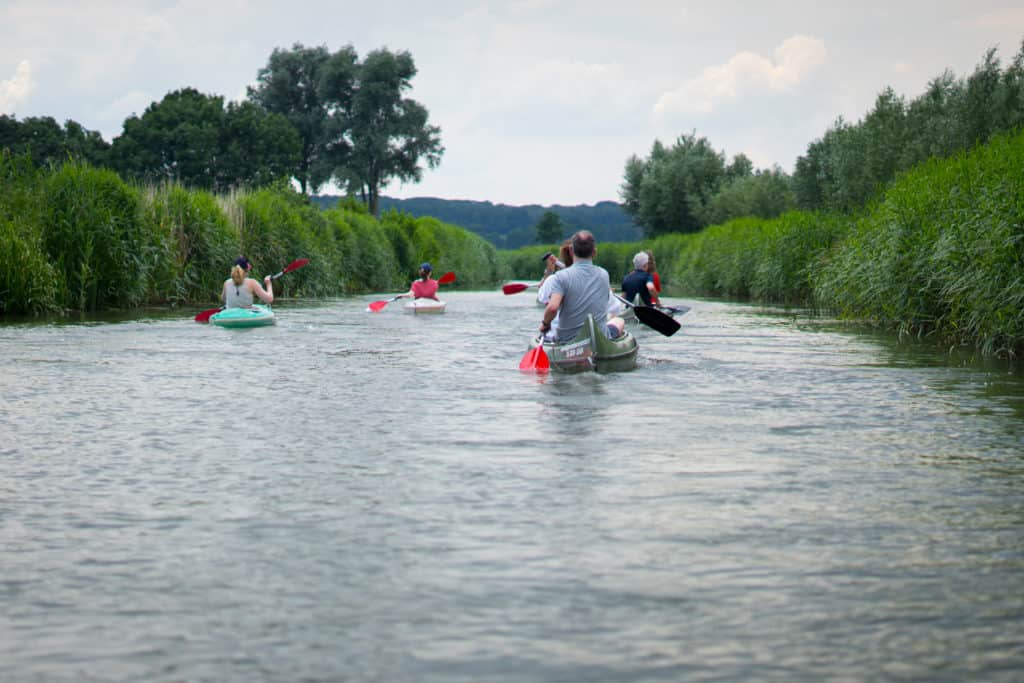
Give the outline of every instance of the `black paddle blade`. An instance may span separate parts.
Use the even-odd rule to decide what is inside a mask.
[[[639,321],[657,331],[665,336],[671,336],[679,330],[681,325],[670,316],[654,308],[643,306],[635,306],[634,311]]]

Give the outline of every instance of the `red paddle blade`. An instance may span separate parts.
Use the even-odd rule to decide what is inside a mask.
[[[384,300],[379,301],[374,301],[368,305],[368,311],[374,312],[378,312],[384,308],[390,301]]]
[[[304,258],[302,259],[298,259],[294,261],[285,268],[283,269],[282,273],[287,273],[291,272],[308,264],[310,259]]]
[[[502,287],[502,290],[505,295],[509,295],[517,293],[524,291],[528,289],[529,285],[521,283],[513,283],[511,284],[507,284]]]
[[[550,363],[546,353],[545,353],[542,344],[527,351],[520,363],[519,368],[522,372],[530,372],[545,373],[549,371]]]
[[[209,322],[209,318],[213,315],[217,313],[222,309],[218,308],[215,308],[213,309],[209,309],[199,313],[194,318],[195,322],[201,323],[205,323]]]
[[[447,284],[456,281],[456,274],[452,271],[447,272],[439,278],[438,283],[441,284]]]

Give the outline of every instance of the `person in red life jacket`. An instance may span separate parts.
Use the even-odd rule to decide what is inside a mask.
[[[398,296],[397,298],[406,298],[411,297],[415,299],[425,298],[437,301],[436,295],[439,285],[438,281],[431,277],[432,267],[430,263],[426,262],[420,265],[419,275],[419,279],[415,280],[412,284],[409,292]]]
[[[271,275],[264,278],[265,289],[255,280],[247,276],[252,267],[251,263],[246,257],[242,256],[235,260],[231,272],[231,277],[224,282],[221,297],[225,308],[252,307],[255,295],[265,304],[272,304],[274,298]]]
[[[652,304],[659,305],[660,303],[658,296],[662,290],[660,278],[656,270],[655,259],[652,251],[648,250],[645,252],[648,256],[648,273],[651,275],[654,286],[654,292],[652,296]]]
[[[650,265],[648,254],[642,251],[636,254],[633,259],[634,270],[624,278],[622,284],[623,298],[632,303],[639,297],[641,304],[650,307],[656,294],[652,276],[649,271]]]

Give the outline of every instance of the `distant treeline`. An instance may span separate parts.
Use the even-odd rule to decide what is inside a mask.
[[[278,292],[288,296],[324,297],[373,291],[405,291],[422,261],[431,261],[439,272],[456,271],[456,287],[483,288],[508,275],[492,244],[466,230],[434,220],[390,211],[379,220],[352,199],[329,211],[322,211],[288,184],[220,195],[171,183],[147,186],[127,183],[112,171],[75,161],[40,169],[29,157],[0,152],[0,315],[40,315],[157,305],[211,304],[216,301],[233,259],[242,253],[251,259],[259,276],[275,272],[297,258],[309,258],[311,264],[279,281]]]
[[[382,210],[393,209],[417,216],[433,216],[441,220],[467,229],[483,237],[500,249],[515,249],[535,242],[536,226],[546,211],[552,211],[560,218],[566,237],[581,229],[592,230],[599,240],[606,242],[625,242],[637,240],[641,235],[640,229],[618,203],[608,201],[595,204],[570,206],[556,205],[548,207],[537,205],[513,206],[486,201],[450,200],[428,197],[424,198],[398,199],[384,196],[379,199]],[[314,201],[323,208],[333,207],[339,200],[337,196],[324,195],[312,197]]]

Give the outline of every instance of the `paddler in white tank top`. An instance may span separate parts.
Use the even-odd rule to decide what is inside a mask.
[[[274,299],[271,276],[267,275],[264,279],[265,290],[255,279],[245,277],[252,267],[251,262],[243,256],[235,260],[231,272],[231,277],[224,282],[221,296],[225,308],[252,307],[255,294],[264,304],[271,304]]]

